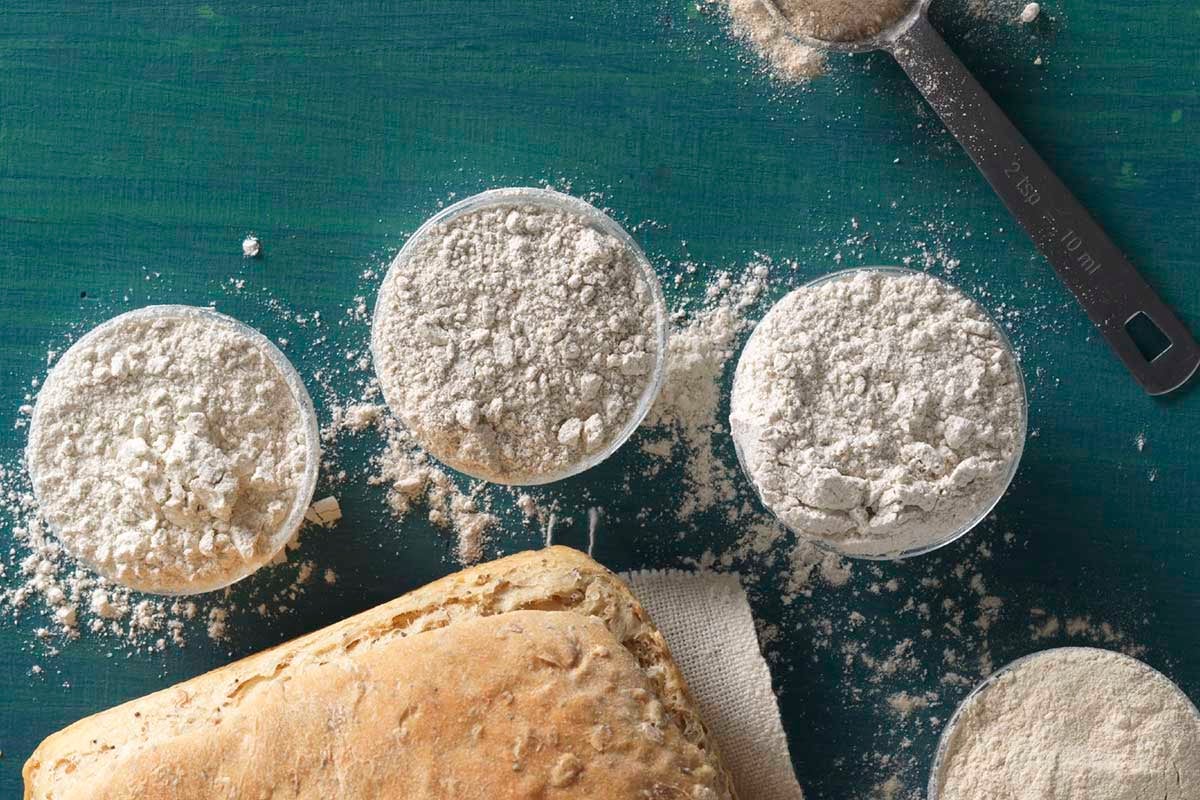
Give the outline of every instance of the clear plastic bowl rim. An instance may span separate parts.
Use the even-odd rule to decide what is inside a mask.
[[[1174,681],[1153,667],[1138,659],[1116,651],[1102,648],[1079,646],[1067,646],[1042,650],[1020,657],[1000,668],[984,679],[961,701],[940,734],[930,772],[927,788],[927,800],[938,800],[940,789],[940,775],[955,728],[960,723],[962,716],[979,697],[988,690],[1004,675],[1027,663],[1058,653],[1068,651],[1103,653],[1132,663],[1161,679],[1172,688],[1191,710],[1200,728],[1200,710]]]
[[[531,205],[578,214],[593,226],[617,239],[632,256],[650,290],[655,317],[656,358],[649,380],[627,422],[604,448],[558,470],[543,474],[502,481],[493,476],[474,473],[432,451],[430,455],[456,471],[476,479],[509,486],[535,486],[559,481],[582,473],[605,461],[624,445],[642,423],[659,395],[665,376],[667,356],[668,324],[665,301],[659,280],[648,258],[637,243],[623,227],[604,212],[582,199],[547,188],[535,187],[503,187],[484,191],[451,204],[426,220],[408,239],[390,264],[379,291],[384,291],[394,271],[403,268],[431,229],[470,213],[496,206]],[[373,364],[378,365],[377,351],[383,346],[376,338],[382,306],[377,295],[373,312],[371,347]],[[399,398],[392,397],[381,379],[381,387],[385,402],[403,424],[413,430],[400,410]]]
[[[990,515],[1006,494],[1018,470],[1028,435],[1028,399],[1027,388],[1017,353],[1004,329],[990,313],[976,300],[947,280],[920,270],[896,266],[863,266],[839,270],[819,276],[791,290],[789,294],[847,278],[862,272],[875,272],[897,276],[920,275],[939,281],[970,300],[991,322],[1012,362],[1022,398],[1019,440],[1004,479],[997,484],[997,492],[969,521],[944,537],[918,546],[892,552],[868,553],[845,551],[835,542],[806,533],[788,524],[766,503],[756,482],[751,475],[740,443],[734,438],[735,453],[743,472],[754,489],[760,503],[779,523],[799,537],[826,551],[843,557],[861,560],[894,561],[924,555],[953,543],[974,529]],[[761,319],[743,347],[743,354],[758,332]]]
[[[273,533],[259,556],[242,564],[237,571],[175,591],[147,588],[143,585],[122,581],[100,569],[89,560],[71,554],[89,568],[106,579],[140,592],[165,596],[194,595],[223,589],[249,576],[274,559],[285,547],[302,524],[316,487],[321,457],[318,421],[311,398],[300,376],[290,361],[269,338],[256,329],[235,318],[211,308],[179,304],[159,304],[138,308],[115,316],[91,329],[72,344],[62,355],[48,374],[41,388],[31,416],[29,441],[26,446],[26,462],[29,466],[31,483],[37,484],[28,450],[32,443],[32,433],[38,424],[41,393],[55,378],[55,370],[73,351],[86,346],[110,330],[131,320],[182,318],[202,318],[226,326],[251,340],[268,358],[278,370],[295,402],[303,424],[307,445],[305,465],[292,507],[278,530]]]

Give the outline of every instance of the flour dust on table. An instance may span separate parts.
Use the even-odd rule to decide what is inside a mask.
[[[215,312],[184,307],[147,308],[112,320],[81,339],[59,360],[39,392],[30,427],[27,459],[41,513],[67,549],[106,577],[144,591],[174,594],[212,589],[236,579],[271,557],[293,532],[280,530],[310,498],[300,496],[315,476],[310,416],[261,338]]]
[[[198,623],[209,638],[217,642],[232,638],[231,612],[248,609],[256,618],[266,618],[289,612],[291,604],[322,580],[332,586],[337,576],[331,569],[319,570],[313,561],[301,560],[286,565],[288,571],[268,587],[261,587],[243,605],[232,601],[224,593],[211,593],[191,598],[164,598],[139,594],[78,565],[64,550],[60,542],[44,528],[31,490],[19,472],[0,466],[0,513],[12,523],[15,543],[21,548],[13,565],[0,572],[7,579],[0,593],[0,606],[8,623],[44,613],[47,622],[32,629],[44,657],[54,657],[63,643],[86,635],[104,640],[128,652],[158,652],[186,646],[190,628]],[[45,662],[32,664],[31,674],[44,674],[52,668]],[[274,561],[283,566],[287,556],[278,554]],[[292,540],[286,550],[296,549],[299,540]]]
[[[872,707],[883,722],[869,746],[846,758],[847,768],[872,781],[873,790],[853,795],[854,800],[927,800],[923,788],[929,778],[929,754],[913,743],[938,735],[958,700],[995,670],[995,661],[1052,645],[1106,647],[1136,658],[1145,657],[1146,610],[1133,606],[1117,617],[1102,619],[1089,615],[1087,607],[1063,607],[1052,596],[1029,596],[1007,587],[1001,572],[1029,546],[1029,537],[988,525],[971,535],[972,543],[918,559],[897,563],[848,561],[797,537],[762,513],[742,518],[746,531],[734,547],[705,554],[698,567],[738,573],[756,603],[783,602],[783,612],[760,625],[759,637],[776,669],[828,669],[841,676],[833,691],[822,695],[821,706],[851,713]],[[800,659],[791,641],[806,642]]]
[[[677,522],[688,522],[719,504],[729,504],[737,500],[736,482],[737,468],[720,457],[718,445],[727,430],[719,416],[727,367],[743,334],[749,329],[768,280],[769,264],[761,261],[747,266],[737,278],[725,272],[718,274],[706,288],[702,306],[689,313],[680,310],[674,317],[662,390],[642,425],[651,436],[644,441],[641,450],[652,458],[645,475],[652,478],[668,463],[678,457],[684,473],[681,491],[670,496],[675,502],[674,515]]]
[[[470,565],[482,560],[488,535],[501,521],[489,509],[492,501],[481,482],[473,482],[469,490],[463,491],[448,471],[438,466],[413,440],[411,435],[389,415],[382,426],[388,443],[373,461],[376,470],[369,478],[370,483],[388,486],[387,502],[394,515],[402,520],[419,506],[423,507],[428,521],[439,528],[450,531],[453,537],[454,554],[459,563]]]
[[[608,447],[627,431],[654,380],[660,357],[659,302],[631,247],[598,227],[580,211],[529,202],[514,194],[512,199],[469,210],[420,230],[396,259],[380,290],[372,333],[372,348],[383,394],[418,442],[432,455],[462,472],[498,483],[535,483],[562,476]]]
[[[724,4],[728,15],[730,32],[737,39],[747,43],[774,77],[784,82],[791,83],[804,82],[823,73],[825,66],[825,57],[821,51],[800,43],[791,35],[788,26],[771,13],[760,0],[708,0],[708,7],[720,2]]]

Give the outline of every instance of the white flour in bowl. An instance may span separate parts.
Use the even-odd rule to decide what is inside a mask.
[[[525,202],[516,194],[512,200],[470,210],[418,233],[397,258],[381,288],[372,333],[372,351],[384,396],[423,447],[440,460],[469,475],[500,483],[537,483],[561,475],[608,448],[628,427],[653,380],[660,357],[661,306],[630,248],[577,212]]]
[[[826,541],[845,554],[875,556],[893,555],[939,544],[987,510],[1005,486],[1022,445],[1025,429],[1025,396],[1016,365],[997,327],[973,301],[951,286],[927,275],[863,270],[798,289],[776,304],[756,329],[738,362],[731,400],[731,429],[747,470],[767,506],[799,534]]]
[[[40,510],[66,548],[105,576],[141,591],[183,593],[219,587],[266,561],[291,533],[279,529],[294,512],[309,469],[309,422],[281,372],[260,343],[227,319],[189,309],[136,312],[95,330],[64,354],[40,390],[30,430],[27,459]]]
[[[936,778],[939,800],[1158,800],[1192,800],[1200,796],[1200,716],[1169,680],[1137,660],[1116,653],[1090,648],[1062,648],[1046,651],[1014,664],[965,702],[946,739]]]

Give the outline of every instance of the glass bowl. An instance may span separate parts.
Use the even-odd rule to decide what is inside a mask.
[[[480,480],[517,486],[543,485],[579,474],[605,461],[625,443],[642,422],[658,396],[664,379],[667,353],[668,326],[666,305],[658,279],[650,262],[633,238],[616,222],[606,214],[585,201],[550,189],[531,187],[510,187],[490,190],[471,196],[449,206],[430,218],[411,236],[391,263],[380,289],[380,295],[386,290],[394,273],[406,267],[418,246],[434,226],[450,223],[466,215],[497,206],[524,205],[568,213],[581,217],[593,228],[616,239],[625,247],[650,290],[655,322],[656,358],[648,380],[632,412],[623,426],[605,447],[557,470],[541,474],[502,480],[495,475],[477,473],[446,454],[425,448],[432,456],[453,469]],[[373,314],[371,350],[377,373],[381,348],[379,319],[382,305],[377,298]],[[383,387],[384,400],[392,411],[409,427],[418,443],[425,446],[405,417],[399,398]]]
[[[925,554],[943,547],[959,539],[982,522],[994,509],[1007,491],[1018,469],[1028,433],[1028,401],[1026,385],[1014,347],[1004,330],[982,306],[948,281],[919,270],[892,266],[866,266],[842,270],[824,275],[800,286],[797,290],[813,288],[830,282],[846,279],[861,272],[877,272],[892,275],[920,275],[939,281],[970,300],[992,323],[1013,365],[1022,400],[1020,412],[1020,437],[1004,478],[997,482],[995,492],[979,504],[978,509],[964,524],[935,539],[897,544],[894,539],[852,539],[847,542],[839,542],[807,533],[785,522],[765,500],[758,484],[749,470],[742,444],[732,424],[730,428],[738,461],[761,503],[779,523],[799,537],[823,549],[844,557],[868,560],[898,560]],[[744,353],[759,332],[760,323],[755,328],[742,351]]]
[[[291,508],[280,527],[270,535],[253,559],[242,562],[237,570],[192,583],[186,589],[168,590],[135,580],[122,580],[89,560],[72,553],[79,561],[108,580],[138,591],[167,596],[193,595],[225,588],[250,575],[275,558],[286,546],[303,522],[305,513],[311,503],[316,484],[321,456],[318,422],[311,398],[299,375],[287,357],[262,333],[238,320],[209,308],[171,304],[148,306],[118,315],[93,328],[73,344],[59,359],[45,379],[31,416],[28,447],[32,446],[33,434],[40,422],[43,392],[55,381],[55,369],[75,351],[84,348],[110,330],[132,320],[200,318],[228,328],[252,341],[276,368],[287,386],[303,425],[307,444],[304,468]],[[26,459],[37,497],[37,482],[32,460],[27,453]],[[69,552],[66,542],[60,539]]]
[[[966,711],[1003,676],[1028,663],[1064,651],[1095,652],[1113,656],[1135,665],[1161,680],[1173,688],[1186,707],[1190,708],[1200,729],[1200,710],[1172,680],[1140,660],[1112,650],[1090,647],[1063,647],[1044,650],[1021,657],[1004,666],[982,681],[961,702],[945,726],[939,738],[931,768],[927,791],[927,800],[938,800],[943,771],[947,765],[946,761],[956,728]]]

